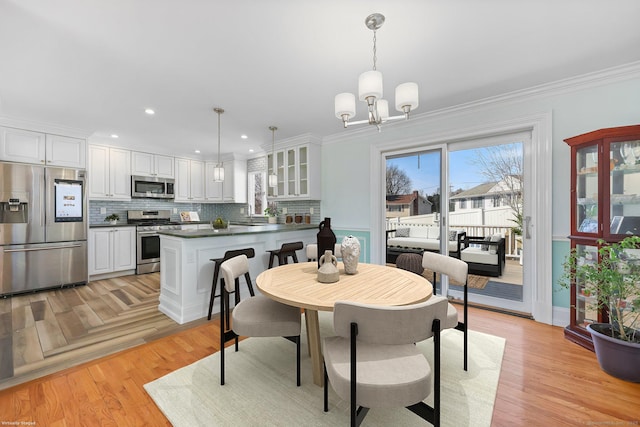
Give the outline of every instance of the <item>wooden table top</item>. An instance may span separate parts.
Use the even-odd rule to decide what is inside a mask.
[[[287,304],[311,310],[332,311],[336,301],[344,300],[370,304],[387,305],[406,305],[425,301],[432,296],[432,285],[426,278],[398,268],[380,265],[359,263],[356,275],[347,275],[341,262],[337,264],[340,271],[340,281],[329,284],[317,282],[317,264],[313,262],[303,262],[279,266],[262,272],[256,279],[257,286],[260,291],[274,300]]]

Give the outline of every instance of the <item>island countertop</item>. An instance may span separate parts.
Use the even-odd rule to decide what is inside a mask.
[[[187,230],[160,230],[157,234],[189,239],[198,238],[216,237],[240,235],[251,234],[271,233],[315,229],[319,226],[311,224],[265,224],[263,225],[255,225],[251,226],[243,225],[231,225],[225,229],[209,229]]]

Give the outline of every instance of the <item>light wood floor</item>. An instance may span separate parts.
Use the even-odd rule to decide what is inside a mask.
[[[137,345],[184,328],[157,310],[160,288],[159,273],[124,277],[94,281],[85,286],[22,295],[0,300],[0,340],[2,347],[0,354],[0,389],[51,373],[84,361]]]
[[[493,418],[493,426],[541,426],[640,425],[640,385],[614,379],[600,370],[594,354],[564,339],[562,329],[503,314],[472,308],[470,312],[470,327],[475,330],[501,336],[507,340]],[[198,360],[218,350],[219,337],[217,320],[212,320],[148,343],[0,391],[0,421],[32,423],[39,426],[110,425],[170,425],[143,389],[143,385],[174,370]]]

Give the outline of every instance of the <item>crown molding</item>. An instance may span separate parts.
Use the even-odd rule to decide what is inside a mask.
[[[640,60],[631,63],[551,82],[474,101],[432,111],[413,115],[409,121],[394,122],[383,124],[384,128],[402,127],[404,129],[420,126],[430,120],[445,116],[449,117],[468,112],[488,105],[497,106],[541,98],[554,96],[634,79],[640,78]],[[371,125],[330,135],[323,138],[323,144],[337,143],[349,139],[357,138],[366,134],[371,135],[372,129]]]
[[[275,142],[275,148],[284,148],[301,145],[310,144],[321,145],[323,141],[320,137],[314,134],[310,133],[307,133],[287,138]],[[270,153],[272,149],[272,142],[261,144],[260,147],[265,153]]]
[[[93,133],[87,130],[63,126],[55,124],[40,122],[8,116],[0,116],[0,125],[3,126],[38,132],[86,139]]]

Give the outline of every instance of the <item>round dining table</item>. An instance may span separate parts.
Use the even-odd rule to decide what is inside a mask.
[[[322,283],[317,280],[318,267],[316,261],[288,264],[265,270],[256,279],[257,286],[261,293],[274,300],[285,304],[301,308],[305,310],[306,327],[314,384],[323,386],[323,376],[321,342],[318,317],[318,311],[333,311],[335,301],[349,301],[377,305],[393,306],[414,304],[428,300],[432,296],[432,284],[424,277],[408,271],[383,265],[359,263],[356,274],[346,274],[342,263],[338,263],[339,273],[339,281],[332,283]]]

